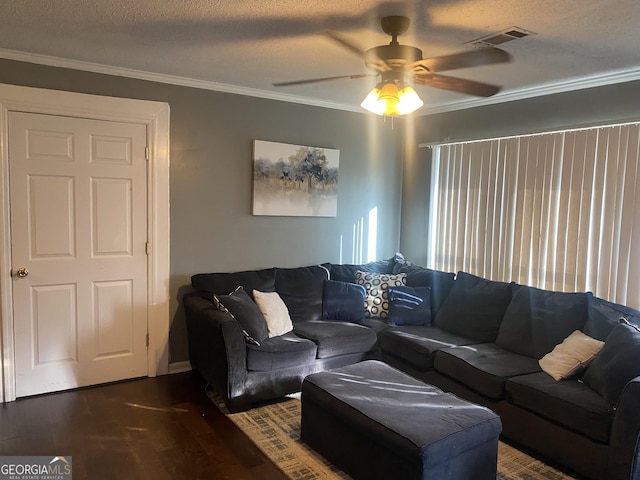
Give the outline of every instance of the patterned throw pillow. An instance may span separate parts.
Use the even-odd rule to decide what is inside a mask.
[[[356,283],[364,286],[366,291],[365,306],[367,317],[374,318],[388,319],[389,315],[388,311],[389,305],[388,288],[391,286],[402,286],[406,284],[406,273],[395,274],[397,275],[372,272],[356,271]]]
[[[228,295],[213,295],[213,300],[217,309],[229,315],[240,323],[241,330],[246,342],[259,346],[261,341],[267,338],[268,334],[265,320],[257,306],[240,285],[237,289]]]

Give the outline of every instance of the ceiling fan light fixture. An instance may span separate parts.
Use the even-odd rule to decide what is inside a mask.
[[[385,83],[380,91],[378,98],[379,109],[383,109],[382,116],[395,116],[399,114],[399,103],[400,103],[398,86],[394,83]]]
[[[501,87],[472,80],[441,75],[440,72],[451,70],[510,62],[513,58],[509,53],[492,45],[500,43],[500,39],[496,39],[491,46],[474,50],[427,58],[423,58],[422,49],[409,45],[401,45],[396,37],[406,32],[410,24],[409,17],[397,16],[384,16],[381,21],[382,30],[392,37],[390,44],[376,46],[364,51],[341,36],[333,33],[327,32],[330,37],[352,52],[363,57],[365,66],[375,73],[368,74],[343,75],[277,83],[273,86],[301,85],[347,78],[355,79],[380,76],[380,81],[361,103],[361,107],[377,115],[390,116],[411,114],[424,104],[414,89],[406,83],[407,78],[416,84],[482,97],[489,97],[499,92]],[[505,31],[501,35],[513,38],[521,38],[531,33],[514,27]]]
[[[417,93],[409,84],[400,89],[399,93],[399,97],[400,101],[398,107],[399,111],[399,115],[409,114],[415,111],[423,106],[424,102],[420,98]]]
[[[389,116],[405,115],[413,112],[419,108],[424,104],[412,87],[406,84],[401,84],[401,89],[395,82],[387,82],[389,83],[380,84],[373,88],[365,98],[361,104],[363,108],[378,115]]]
[[[385,107],[383,102],[379,102],[380,89],[381,85],[378,85],[372,89],[361,103],[361,107],[368,111],[378,115],[383,115]]]

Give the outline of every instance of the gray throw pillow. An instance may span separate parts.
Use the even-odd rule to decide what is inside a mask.
[[[228,295],[213,295],[214,303],[217,309],[229,314],[239,322],[242,328],[246,332],[245,339],[251,343],[257,342],[258,344],[268,338],[268,332],[265,319],[257,305],[245,291],[242,287],[238,287],[237,289]]]
[[[362,323],[365,317],[365,307],[364,307],[366,292],[364,286],[352,283],[330,280],[324,281],[323,298],[323,309],[322,320],[328,320],[347,321],[349,322]]]
[[[640,330],[622,319],[620,324],[613,329],[607,338],[603,347],[591,363],[583,377],[583,382],[598,393],[611,404],[615,405],[626,384],[635,377],[640,376]]]

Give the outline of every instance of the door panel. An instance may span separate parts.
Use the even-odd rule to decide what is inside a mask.
[[[126,255],[132,255],[133,228],[132,215],[132,200],[131,196],[132,186],[130,179],[119,179],[93,178],[92,183],[93,256]]]
[[[32,339],[34,355],[34,367],[39,367],[54,363],[71,362],[76,362],[78,349],[77,340],[77,319],[75,314],[76,298],[76,289],[74,284],[62,284],[54,286],[36,286],[31,289],[32,294],[33,328],[34,335]]]
[[[146,375],[147,369],[146,337],[147,327],[147,257],[145,249],[147,228],[146,191],[146,127],[142,125],[59,116],[9,112],[9,156],[13,271],[25,266],[30,273],[24,278],[14,276],[13,286],[14,328],[16,359],[16,396],[23,396]]]
[[[96,358],[102,358],[121,355],[130,355],[133,351],[134,315],[133,294],[132,281],[115,281],[113,282],[98,282],[94,284],[94,299],[97,347],[96,352]]]
[[[75,190],[73,177],[60,177],[33,175],[28,175],[28,193],[27,220],[30,228],[27,234],[31,252],[30,259],[49,257],[75,257],[75,240],[74,235],[75,225],[74,194]]]

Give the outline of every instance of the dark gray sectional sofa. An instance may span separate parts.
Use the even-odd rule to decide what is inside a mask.
[[[184,297],[191,363],[234,410],[249,408],[254,404],[298,391],[306,375],[375,357],[419,379],[494,410],[501,417],[504,437],[590,479],[640,479],[640,330],[640,311],[593,297],[590,293],[565,293],[548,291],[511,283],[491,281],[462,272],[457,274],[435,271],[413,265],[397,254],[393,259],[362,265],[329,264],[289,269],[278,268],[236,273],[199,274],[192,277],[193,292]],[[357,271],[402,275],[405,284],[421,294],[429,312],[423,317],[403,322],[400,308],[389,318],[368,318],[353,306],[363,302],[353,284]],[[240,285],[247,291],[277,292],[288,308],[294,330],[280,336],[256,341],[246,330],[255,326],[218,309],[211,297],[230,294]],[[557,381],[541,369],[539,361],[576,330],[605,343],[590,365],[569,379]],[[245,306],[253,308],[245,298]]]
[[[192,278],[192,285],[196,293],[185,295],[184,300],[187,323],[190,359],[193,368],[199,371],[233,411],[250,408],[255,403],[280,397],[298,391],[305,375],[358,362],[376,352],[377,340],[376,332],[365,326],[350,322],[322,321],[322,310],[324,283],[328,278],[328,271],[320,265],[289,269],[279,268],[233,273],[196,274]],[[272,338],[259,338],[256,345],[243,335],[243,328],[249,330],[250,324],[241,325],[235,318],[219,310],[213,301],[213,294],[223,295],[235,291],[239,285],[246,291],[277,292],[286,304],[294,326],[294,331]]]

